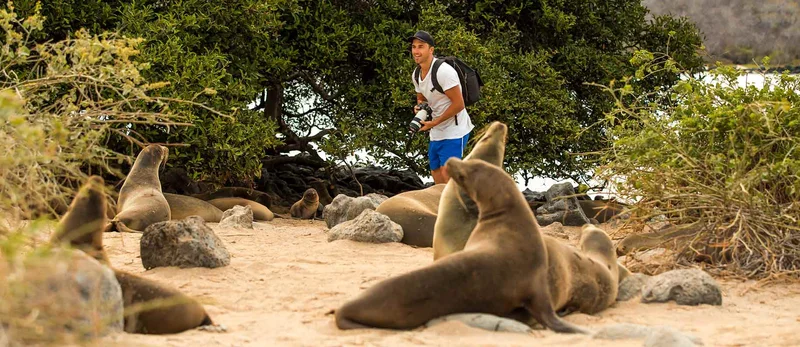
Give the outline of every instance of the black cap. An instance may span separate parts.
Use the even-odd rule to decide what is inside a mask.
[[[432,46],[434,46],[434,42],[433,38],[428,32],[424,31],[417,31],[414,35],[408,38],[407,39],[408,42],[412,42],[414,39],[418,39],[427,43]]]

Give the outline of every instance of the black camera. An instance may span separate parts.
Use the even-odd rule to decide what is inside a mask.
[[[419,110],[414,117],[409,125],[409,135],[414,135],[422,126],[421,121],[430,121],[432,118],[432,110],[426,101],[417,105]]]

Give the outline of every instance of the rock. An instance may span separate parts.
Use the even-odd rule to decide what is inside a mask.
[[[374,210],[388,197],[377,194],[369,194],[365,196],[354,198],[342,194],[338,194],[330,204],[326,205],[323,211],[323,216],[328,227],[331,228],[339,224],[353,219],[365,210]]]
[[[250,206],[243,206],[237,205],[223,213],[219,226],[222,227],[244,228],[253,229],[253,214],[252,210]]]
[[[47,344],[70,341],[87,341],[123,331],[123,309],[122,290],[111,269],[81,251],[57,248],[48,253],[39,253],[27,255],[23,261],[10,266],[6,269],[8,273],[0,283],[4,301],[3,312],[6,337],[12,345],[30,345],[51,341]]]
[[[195,216],[191,216],[183,220],[154,223],[145,229],[140,242],[142,263],[145,269],[151,269],[156,267],[175,266],[182,268],[195,267],[202,267],[213,268],[230,265],[230,255],[221,239],[206,225],[202,218]]]
[[[712,277],[702,270],[696,269],[683,269],[679,270],[673,270],[654,276],[647,280],[642,290],[642,302],[648,303],[653,302],[665,302],[673,300],[680,305],[697,305],[701,304],[718,305],[722,305],[722,297],[720,287]]]
[[[370,209],[365,209],[354,219],[338,224],[329,230],[328,237],[328,242],[344,239],[361,242],[379,243],[392,242],[400,242],[403,236],[403,232],[400,225],[392,221],[385,215]]]
[[[693,336],[684,334],[676,329],[669,327],[659,327],[654,329],[646,338],[642,347],[692,347],[698,345],[703,345],[702,341],[698,338]]]
[[[545,193],[545,197],[547,201],[545,204],[537,208],[535,214],[538,222],[541,226],[545,226],[557,221],[567,226],[581,226],[590,222],[584,213],[578,201],[574,196],[574,189],[568,181],[551,186]],[[571,196],[567,198],[562,198],[566,196]]]
[[[184,195],[200,194],[200,188],[197,182],[191,179],[185,169],[172,167],[166,170],[161,174],[159,176],[163,192]]]
[[[642,288],[646,282],[651,276],[639,273],[633,273],[625,278],[619,285],[619,289],[617,299],[617,301],[626,301],[638,296],[642,293]]]
[[[644,339],[643,347],[689,347],[703,344],[700,339],[692,335],[684,334],[677,330],[668,326],[662,326],[652,327],[634,324],[622,323],[603,327],[593,334],[591,338],[598,339],[611,340],[634,339]]]
[[[522,333],[531,333],[532,329],[528,325],[512,319],[499,317],[494,315],[481,313],[464,313],[460,314],[452,314],[431,320],[424,325],[428,328],[438,324],[449,321],[458,321],[472,327],[490,331]]]
[[[596,331],[591,337],[595,339],[613,340],[628,339],[639,339],[646,338],[653,330],[651,327],[635,324],[622,323],[603,327]]]
[[[545,194],[546,193],[541,192],[533,191],[527,188],[523,191],[522,190],[523,195],[528,202],[536,201],[541,202],[546,202],[547,200]]]

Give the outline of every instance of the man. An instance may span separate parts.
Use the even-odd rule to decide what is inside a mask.
[[[429,165],[435,184],[449,182],[449,176],[444,165],[450,157],[462,158],[469,134],[474,127],[466,110],[457,73],[453,67],[446,63],[440,64],[436,76],[439,84],[445,93],[441,93],[435,89],[430,75],[431,69],[436,59],[434,55],[434,41],[431,35],[424,31],[419,31],[406,40],[411,43],[411,52],[415,62],[420,68],[419,81],[411,74],[417,96],[417,104],[427,101],[432,110],[432,121],[422,121],[422,126],[419,131],[430,131],[430,140],[428,152],[429,160]],[[418,112],[418,107],[414,106],[414,113]]]

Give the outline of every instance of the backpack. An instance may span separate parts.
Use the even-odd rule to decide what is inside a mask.
[[[438,83],[437,72],[440,65],[445,62],[452,66],[455,70],[459,78],[460,86],[465,106],[470,106],[477,102],[480,98],[480,89],[484,84],[481,79],[479,73],[474,69],[456,57],[452,56],[438,57],[434,62],[430,73],[434,89],[444,94],[444,92],[440,84]],[[418,86],[420,75],[420,68],[418,65],[414,71],[414,81]],[[455,117],[456,126],[459,120]]]

